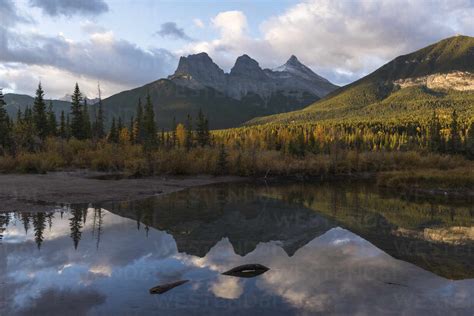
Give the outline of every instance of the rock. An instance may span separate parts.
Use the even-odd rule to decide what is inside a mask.
[[[181,280],[176,282],[159,285],[155,287],[154,287],[149,290],[150,294],[162,294],[176,287],[184,284],[190,281],[188,280]]]
[[[260,264],[246,264],[244,265],[238,266],[234,268],[223,273],[221,275],[225,275],[237,277],[250,278],[255,277],[264,273],[271,269]]]
[[[425,86],[430,89],[450,89],[462,91],[470,91],[474,90],[474,74],[469,72],[455,71],[447,73],[438,73],[425,76],[410,78],[400,79],[393,82],[401,88],[416,86]]]
[[[274,70],[261,68],[258,62],[247,55],[239,56],[229,74],[224,73],[205,52],[180,58],[178,67],[174,74],[167,78],[178,84],[194,89],[201,89],[205,87],[210,87],[235,99],[240,100],[245,97],[255,95],[267,100],[280,94],[306,101],[312,97],[316,100],[339,88],[315,73],[309,68],[301,63],[294,55],[283,65]]]

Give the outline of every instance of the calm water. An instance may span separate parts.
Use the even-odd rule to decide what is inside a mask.
[[[431,201],[408,201],[378,193],[366,185],[290,185],[268,186],[234,184],[197,188],[162,197],[129,203],[116,203],[107,205],[58,207],[44,213],[17,212],[0,215],[0,315],[132,315],[151,314],[174,315],[215,314],[270,315],[315,314],[468,315],[474,314],[474,209],[472,205],[440,204]],[[271,269],[254,279],[220,275],[224,271],[245,263],[260,263]],[[184,279],[191,281],[159,296],[148,293],[152,286]]]

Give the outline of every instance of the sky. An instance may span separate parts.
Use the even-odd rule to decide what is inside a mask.
[[[99,81],[103,97],[166,77],[175,71],[180,56],[206,51],[224,71],[230,71],[238,55],[247,54],[257,60],[263,68],[273,68],[285,63],[292,54],[320,75],[339,85],[347,84],[371,72],[392,59],[456,34],[474,36],[474,0],[228,0],[0,0],[0,87],[6,93],[12,92],[33,95],[40,80],[48,98],[59,98],[72,92],[75,82],[79,83],[82,91],[90,98],[97,97]]]

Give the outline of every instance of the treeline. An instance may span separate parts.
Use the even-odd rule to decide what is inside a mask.
[[[211,139],[208,120],[200,110],[196,122],[188,114],[186,122],[177,124],[174,120],[172,132],[165,132],[164,128],[159,131],[156,122],[153,104],[148,94],[144,106],[139,98],[135,116],[127,123],[123,122],[121,117],[112,117],[110,126],[108,129],[100,97],[96,106],[90,109],[77,83],[72,94],[71,109],[69,113],[62,111],[59,118],[57,118],[50,102],[48,107],[44,98],[45,93],[40,83],[35,94],[34,104],[32,108],[25,107],[24,111],[19,110],[15,119],[9,117],[6,110],[6,105],[1,89],[0,93],[0,155],[10,154],[14,156],[21,151],[34,152],[41,151],[44,147],[47,138],[56,138],[64,140],[69,140],[73,139],[81,141],[90,140],[94,142],[106,142],[116,144],[127,144],[143,145],[144,150],[148,151],[162,147],[170,148],[175,147],[183,147],[189,149],[196,145],[205,146],[211,144]]]
[[[334,123],[272,124],[252,126],[218,131],[214,133],[216,141],[237,148],[256,148],[262,150],[275,150],[301,157],[308,153],[317,154],[335,154],[339,151],[373,152],[382,151],[430,151],[434,153],[457,155],[463,155],[474,160],[474,119],[469,122],[460,122],[454,109],[448,122],[441,123],[438,114],[434,110],[431,119],[425,121],[401,122],[352,122]]]
[[[6,112],[3,96],[0,92],[0,172],[43,172],[67,168],[87,168],[103,171],[122,171],[135,176],[162,174],[197,174],[201,173],[251,175],[281,174],[286,175],[297,174],[319,175],[435,168],[446,170],[457,168],[459,172],[466,172],[472,176],[472,162],[464,158],[474,159],[474,120],[464,117],[460,120],[456,111],[451,111],[448,116],[438,110],[424,118],[410,121],[351,121],[260,125],[213,131],[209,131],[209,121],[201,110],[194,120],[189,114],[184,122],[173,121],[171,130],[167,131],[157,126],[151,97],[147,96],[143,103],[139,98],[134,117],[126,123],[119,117],[105,119],[101,99],[92,108],[88,106],[76,84],[72,98],[71,111],[56,118],[50,104],[48,108],[44,99],[44,92],[39,84],[33,108],[19,111],[16,119],[9,118]]]
[[[95,208],[91,209],[86,207],[65,207],[59,212],[36,212],[32,213],[26,212],[0,213],[0,243],[2,240],[2,233],[10,226],[11,222],[18,222],[22,224],[26,236],[32,230],[37,248],[40,249],[45,239],[45,236],[48,230],[51,231],[55,217],[60,216],[61,221],[64,216],[68,216],[70,235],[74,249],[77,249],[82,236],[82,232],[85,228],[87,217],[92,211],[92,220],[91,225],[93,236],[96,241],[96,247],[99,248],[100,241],[103,230],[103,225],[104,211],[100,208]]]

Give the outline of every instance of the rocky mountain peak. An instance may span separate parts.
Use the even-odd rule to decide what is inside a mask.
[[[179,63],[174,75],[182,74],[191,75],[201,74],[207,72],[211,72],[220,73],[224,74],[223,70],[218,67],[208,55],[207,53],[203,52],[201,53],[195,54],[184,57],[184,56],[180,58]]]
[[[256,94],[264,99],[268,99],[277,93],[284,93],[285,91],[294,94],[298,92],[302,95],[309,93],[318,98],[323,96],[337,87],[318,75],[299,61],[296,56],[292,55],[286,63],[273,71],[269,69],[263,70],[256,60],[245,54],[237,58],[234,65],[229,73],[227,74],[213,62],[211,58],[205,53],[200,53],[180,58],[178,67],[174,74],[167,78],[174,82],[192,89],[201,89],[206,87],[210,87],[219,91],[235,99],[239,100],[249,94]]]
[[[257,61],[248,56],[249,55],[244,54],[244,55],[238,57],[233,67],[230,72],[230,76],[243,76],[251,78],[259,78],[263,79],[267,77]]]
[[[291,55],[291,57],[287,60],[286,64],[289,65],[302,65],[302,64],[295,55]]]
[[[207,53],[200,53],[181,57],[177,68],[174,74],[168,78],[185,86],[193,88],[202,88],[206,86],[222,88],[225,84],[226,76],[223,70],[209,57]]]

